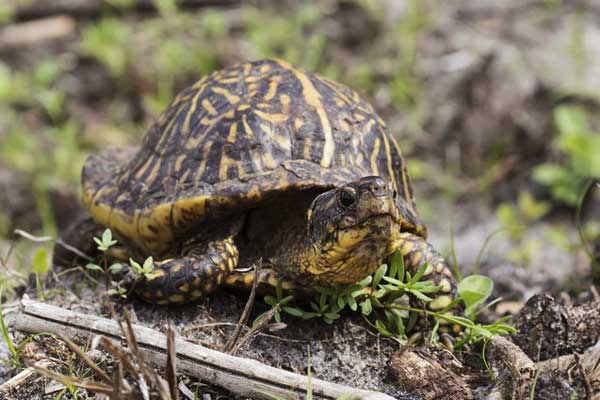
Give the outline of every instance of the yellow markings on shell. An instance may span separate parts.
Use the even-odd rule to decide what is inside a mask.
[[[187,156],[186,154],[182,154],[178,156],[175,162],[175,166],[174,171],[181,171],[182,165],[185,160],[186,160]],[[186,179],[180,178],[180,181],[184,181]]]
[[[197,103],[200,96],[203,92],[203,88],[202,90],[198,90],[194,97],[193,97],[192,101],[185,118],[182,129],[182,132],[186,134],[189,133],[190,129],[190,121],[193,114],[197,109]]]
[[[149,173],[147,179],[146,177],[146,182],[153,182],[156,178],[160,169],[161,165],[161,163],[160,162],[156,162]]]
[[[210,115],[215,116],[219,113],[218,112],[214,107],[212,103],[207,99],[206,98],[202,100],[201,104],[202,106]]]
[[[203,77],[192,86],[192,88],[197,89],[200,91],[203,89],[204,84],[206,81],[208,77],[208,75],[206,75]]]
[[[276,124],[282,123],[288,120],[288,115],[279,113],[274,113],[272,114],[263,112],[259,110],[254,110],[255,115],[256,115],[262,119],[271,123]]]
[[[297,133],[299,131],[302,126],[303,126],[304,122],[301,118],[295,118],[293,123],[294,125],[294,129]]]
[[[140,180],[150,166],[150,164],[153,160],[153,158],[151,157],[147,159],[142,166],[143,167],[140,167],[135,175],[135,179]]]
[[[237,111],[243,111],[248,109],[251,108],[249,104],[242,104],[240,105],[239,105],[237,109],[239,110]]]
[[[202,152],[202,159],[199,166],[197,171],[196,176],[200,177],[203,176],[204,172],[205,172],[208,161],[208,154],[209,154],[212,147],[213,142],[209,140],[209,142],[205,144],[203,149]]]
[[[282,79],[282,76],[278,75],[273,77],[272,77],[269,83],[268,91],[267,92],[264,97],[264,100],[269,101],[273,99],[277,92],[277,90],[278,86]]]
[[[223,95],[229,103],[234,104],[238,103],[240,101],[240,97],[232,93],[227,89],[217,86],[212,88],[212,91],[216,94]]]
[[[242,164],[235,160],[231,158],[224,152],[221,156],[219,167],[219,177],[220,181],[224,181],[228,179],[228,171],[232,168],[236,169],[238,177],[242,177],[246,175],[246,171],[243,168]]]
[[[270,152],[266,152],[261,154],[261,158],[263,162],[263,164],[266,168],[271,170],[277,168],[278,164]]]
[[[237,77],[234,77],[222,78],[218,80],[218,83],[223,84],[228,84],[235,83],[239,81],[239,77],[235,76]]]
[[[392,159],[390,146],[389,141],[387,135],[384,130],[380,126],[379,130],[384,144],[384,150],[385,150],[388,173],[391,179],[394,190],[398,191],[397,183],[392,163]],[[373,121],[375,120],[370,120]]]
[[[230,125],[229,134],[227,138],[227,143],[232,144],[236,143],[237,129],[238,126],[236,122],[234,122]]]
[[[282,149],[283,149],[287,152],[291,152],[291,140],[289,136],[283,136],[277,133],[273,132],[271,136],[271,137],[276,144]]]
[[[250,63],[244,63],[242,69],[244,75],[249,75],[251,71],[252,67],[252,64]]]
[[[267,103],[259,103],[255,105],[256,108],[260,108],[265,109],[271,108],[271,105]]]
[[[270,71],[271,70],[271,66],[267,64],[263,64],[259,69],[260,73],[264,74]]]
[[[295,75],[302,85],[304,98],[308,104],[314,108],[319,118],[324,136],[323,154],[321,160],[320,165],[327,168],[331,166],[335,150],[335,144],[332,129],[325,109],[322,103],[320,94],[316,89],[306,74],[283,61],[279,60],[278,62],[285,68],[291,71]]]
[[[303,154],[303,158],[307,160],[311,160],[311,152],[312,142],[309,136],[304,138]]]
[[[223,114],[223,118],[230,119],[234,119],[235,117],[235,111],[232,107],[232,109],[230,109],[226,112]]]
[[[373,174],[375,175],[379,175],[379,173],[377,163],[379,155],[380,145],[380,139],[376,137],[374,144],[373,152],[371,154],[370,159],[371,169]]]
[[[192,291],[190,294],[193,298],[198,298],[203,296],[205,294],[202,291],[197,289],[197,290]]]
[[[282,111],[284,114],[288,114],[289,112],[289,108],[291,101],[290,97],[289,96],[285,94],[281,94],[280,97],[280,101],[282,105]]]
[[[250,128],[250,124],[248,124],[248,117],[245,115],[243,115],[242,118],[242,123],[244,126],[244,132],[246,132],[246,136],[247,136],[250,138],[254,137],[254,133],[252,132],[252,128]]]
[[[404,198],[408,200],[412,198],[410,191],[410,189],[408,179],[408,175],[406,172],[406,166],[404,163],[403,167],[402,176],[402,181],[404,192]],[[400,147],[398,143],[392,135],[390,138],[393,145],[397,153],[397,156],[401,158],[401,152]]]

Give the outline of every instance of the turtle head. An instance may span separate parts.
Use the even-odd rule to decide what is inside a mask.
[[[369,176],[320,194],[313,201],[308,211],[306,238],[308,245],[300,264],[300,270],[312,280],[321,285],[350,284],[356,282],[375,271],[388,255],[396,250],[400,232],[414,226],[415,222],[411,220],[410,207],[403,207],[403,201],[399,199],[390,182],[380,177]]]

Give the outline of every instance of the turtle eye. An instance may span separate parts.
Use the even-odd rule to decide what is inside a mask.
[[[396,199],[397,198],[397,194],[396,190],[393,190],[393,199]]]
[[[355,201],[355,197],[354,193],[353,193],[348,190],[341,190],[338,197],[339,203],[342,207],[347,208],[353,205]]]

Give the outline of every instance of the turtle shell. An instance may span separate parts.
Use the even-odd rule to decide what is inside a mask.
[[[280,193],[308,189],[327,190],[364,176],[377,175],[390,179],[399,195],[404,197],[411,213],[416,217],[406,165],[397,142],[387,131],[384,123],[369,104],[350,88],[279,60],[264,60],[239,65],[217,71],[180,92],[153,125],[139,149],[110,149],[88,158],[83,170],[83,199],[94,219],[148,254],[159,255],[167,253],[177,240],[183,238],[205,221],[217,219],[254,207]]]

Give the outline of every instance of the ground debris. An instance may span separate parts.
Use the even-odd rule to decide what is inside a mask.
[[[520,313],[515,325],[519,332],[513,338],[516,344],[533,360],[544,360],[562,355],[570,354],[574,352],[580,353],[585,349],[594,344],[600,339],[600,301],[594,301],[571,307],[565,307],[558,303],[550,295],[538,294],[529,299]]]
[[[452,357],[434,354],[428,348],[417,348],[410,346],[405,346],[391,355],[390,363],[390,378],[404,389],[421,397],[426,400],[442,399],[453,400],[459,400],[473,398],[473,394],[467,382],[467,377],[464,373],[464,368]]]

